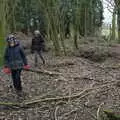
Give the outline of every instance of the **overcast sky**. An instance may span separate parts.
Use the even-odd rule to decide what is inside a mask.
[[[104,23],[111,23],[112,21],[112,14],[106,9],[104,9]]]
[[[108,4],[109,3],[105,1],[107,0],[103,0],[104,12],[104,23],[109,23],[109,25],[112,21],[112,14],[107,8]],[[112,10],[112,6],[111,9],[109,10]]]

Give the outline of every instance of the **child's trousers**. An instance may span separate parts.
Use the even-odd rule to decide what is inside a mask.
[[[35,51],[35,61],[34,59],[35,63],[35,66],[37,66],[38,62],[38,58],[37,56],[38,54],[41,59],[44,65],[45,63],[45,61],[43,56],[42,55],[42,50],[38,51]]]
[[[19,69],[15,69],[17,70],[11,70],[12,74],[12,77],[14,88],[19,91],[22,91],[21,78],[21,71],[23,70]]]

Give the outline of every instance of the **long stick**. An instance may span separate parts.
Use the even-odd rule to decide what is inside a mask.
[[[61,73],[50,71],[37,69],[24,69],[24,71],[35,72],[41,74],[39,73],[48,75],[52,76],[57,75],[61,75]]]

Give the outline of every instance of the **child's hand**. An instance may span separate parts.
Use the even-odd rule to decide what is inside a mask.
[[[11,74],[11,70],[7,67],[4,67],[2,71],[6,74]]]
[[[24,69],[29,70],[30,69],[30,65],[26,65],[25,64]]]

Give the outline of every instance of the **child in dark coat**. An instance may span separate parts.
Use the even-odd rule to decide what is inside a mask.
[[[7,39],[8,45],[6,49],[4,57],[5,61],[5,67],[8,68],[11,72],[13,82],[14,88],[17,90],[15,91],[20,91],[18,92],[22,91],[21,78],[21,72],[24,67],[27,66],[27,60],[23,49],[20,45],[18,39],[17,41],[14,35],[9,35],[9,37]]]
[[[45,42],[42,36],[41,35],[39,30],[36,30],[34,33],[34,38],[32,39],[31,52],[34,53],[35,53],[35,66],[37,66],[38,60],[37,56],[38,54],[41,59],[44,65],[45,63],[45,61],[43,55],[42,57],[42,52],[44,48]]]

